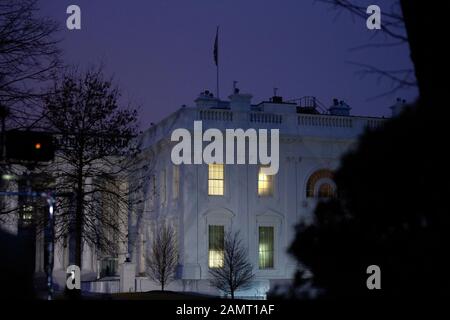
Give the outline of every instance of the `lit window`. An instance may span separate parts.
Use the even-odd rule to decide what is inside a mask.
[[[272,196],[273,194],[273,175],[268,175],[262,172],[262,168],[259,169],[258,178],[258,195],[263,196]]]
[[[306,197],[311,198],[316,197],[327,198],[335,196],[335,191],[334,186],[325,180],[332,181],[334,177],[333,172],[327,169],[323,169],[315,172],[310,176],[307,182],[306,189]]]
[[[173,168],[173,177],[172,175],[173,181],[173,186],[172,184],[173,189],[172,191],[173,199],[177,199],[179,194],[179,181],[180,177],[179,166],[174,165]]]
[[[259,227],[259,269],[269,269],[274,267],[274,227]]]
[[[219,268],[223,267],[224,257],[224,226],[210,225],[209,228],[209,243],[208,262],[209,268]]]
[[[22,213],[21,215],[23,224],[31,224],[31,223],[33,219],[34,207],[30,205],[23,205],[22,208]]]
[[[224,165],[222,164],[209,164],[208,169],[208,195],[224,195]]]

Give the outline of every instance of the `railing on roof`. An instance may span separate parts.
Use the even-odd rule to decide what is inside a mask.
[[[203,110],[199,111],[200,120],[204,120],[223,121],[233,121],[233,112],[227,110],[217,109],[207,109]]]
[[[323,114],[328,114],[328,108],[319,100],[316,97],[312,96],[302,96],[304,97],[287,100],[286,102],[290,102],[295,103],[301,108],[310,109],[314,109],[318,111],[318,113]]]
[[[305,126],[328,127],[338,127],[349,128],[353,127],[353,119],[348,117],[336,116],[325,115],[321,115],[300,114],[298,117],[298,125]]]

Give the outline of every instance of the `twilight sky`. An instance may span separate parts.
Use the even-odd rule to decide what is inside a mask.
[[[370,99],[390,90],[392,85],[388,80],[379,81],[378,77],[370,76],[362,77],[356,73],[359,68],[348,63],[350,61],[370,64],[379,68],[390,69],[411,68],[408,45],[353,51],[353,47],[384,41],[384,36],[366,28],[365,21],[337,11],[325,4],[312,0],[82,0],[41,1],[42,13],[53,18],[61,24],[61,36],[65,62],[85,68],[103,63],[108,75],[113,75],[125,98],[140,106],[140,120],[142,129],[147,128],[151,122],[157,122],[179,108],[182,104],[193,105],[193,101],[202,90],[207,89],[216,92],[216,71],[213,59],[213,48],[216,26],[220,25],[221,98],[227,98],[231,92],[233,79],[239,81],[240,92],[253,93],[253,104],[273,96],[273,87],[279,88],[278,94],[286,98],[296,98],[308,95],[315,96],[326,105],[330,105],[333,97],[345,100],[353,109],[351,114],[377,116],[390,115],[389,107],[398,96],[411,101],[418,95],[415,89],[404,90],[378,99]],[[82,15],[82,31],[69,31],[66,27],[66,8],[72,4],[80,5]],[[367,4],[378,4],[382,11],[387,1],[372,1]]]

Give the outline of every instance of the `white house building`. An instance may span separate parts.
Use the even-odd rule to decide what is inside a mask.
[[[253,297],[264,297],[268,290],[278,284],[291,282],[298,267],[297,262],[286,252],[295,237],[294,226],[301,221],[311,222],[313,210],[318,199],[333,196],[336,188],[333,179],[333,172],[339,165],[339,158],[355,144],[359,135],[367,128],[374,128],[383,122],[382,118],[350,116],[350,106],[336,100],[326,113],[320,113],[324,109],[315,98],[307,97],[295,101],[287,102],[276,96],[267,101],[252,105],[250,94],[241,94],[237,88],[227,101],[220,101],[207,91],[201,93],[194,107],[183,107],[143,133],[142,140],[142,149],[152,156],[152,164],[155,173],[149,181],[151,185],[147,190],[158,190],[156,197],[140,210],[132,212],[129,221],[130,240],[129,247],[130,256],[137,275],[134,290],[143,291],[158,288],[145,277],[146,261],[152,240],[152,235],[159,219],[168,220],[176,229],[179,247],[179,263],[178,278],[168,288],[174,290],[219,294],[209,284],[209,269],[220,266],[224,233],[238,231],[248,251],[255,275],[252,288],[237,294]],[[279,129],[279,172],[275,175],[266,175],[260,171],[261,166],[252,164],[188,164],[174,165],[171,160],[171,151],[176,142],[171,141],[171,133],[178,128],[193,129],[194,121],[202,121],[203,129],[216,128],[222,131],[229,129]]]
[[[83,289],[97,292],[144,291],[159,289],[158,285],[150,281],[146,275],[147,263],[154,234],[159,222],[163,220],[171,224],[176,232],[179,256],[176,279],[168,286],[167,290],[196,292],[210,294],[221,294],[209,284],[209,269],[221,266],[223,254],[223,238],[227,232],[238,232],[248,252],[255,276],[251,288],[236,294],[242,296],[264,298],[268,290],[279,284],[290,284],[299,265],[287,252],[295,234],[294,227],[301,221],[312,222],[315,205],[319,199],[335,196],[336,188],[333,179],[333,171],[338,168],[341,156],[356,144],[358,136],[368,128],[378,127],[384,118],[352,116],[348,105],[342,101],[334,100],[330,108],[326,108],[312,96],[286,102],[277,96],[258,104],[252,104],[252,96],[235,90],[228,101],[218,100],[209,91],[201,92],[193,107],[184,106],[144,132],[140,138],[144,161],[148,162],[150,175],[142,189],[142,195],[147,201],[140,205],[130,208],[128,215],[128,241],[118,244],[119,252],[115,257],[103,257],[95,249],[85,245],[83,252],[82,273]],[[227,129],[279,129],[279,170],[274,176],[261,172],[262,166],[257,164],[173,164],[171,160],[172,149],[177,143],[171,140],[172,131],[181,128],[193,131],[195,121],[202,121],[203,130],[215,128],[223,132]],[[56,243],[54,273],[56,282],[62,288],[65,284],[69,248],[67,244]],[[37,240],[36,259],[36,271],[42,273],[44,264],[43,237]],[[401,101],[393,108],[393,113],[398,113]],[[126,256],[130,262],[124,263]]]

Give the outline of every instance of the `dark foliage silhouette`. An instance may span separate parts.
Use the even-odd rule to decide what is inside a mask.
[[[444,254],[450,241],[447,230],[449,225],[449,210],[445,200],[448,189],[447,182],[450,176],[446,169],[445,158],[435,157],[435,146],[431,143],[441,129],[432,130],[430,124],[434,117],[430,117],[426,108],[414,107],[389,122],[380,130],[366,133],[362,138],[356,151],[347,154],[342,160],[342,165],[335,176],[340,198],[320,203],[315,210],[316,220],[312,226],[298,226],[298,235],[290,250],[314,275],[314,285],[325,289],[331,297],[375,295],[379,294],[400,296],[422,294],[428,290],[443,292],[450,287],[445,275],[448,266]],[[366,286],[366,268],[373,264],[380,266],[382,273],[382,292],[369,291]]]
[[[419,87],[420,96],[417,103],[406,110],[399,116],[386,122],[385,126],[375,131],[366,132],[360,140],[357,148],[345,156],[335,176],[339,198],[318,204],[315,213],[315,222],[311,225],[298,225],[297,236],[289,251],[313,273],[312,283],[324,290],[324,296],[336,298],[349,296],[358,297],[376,296],[387,297],[430,297],[443,296],[450,286],[446,273],[449,265],[447,257],[449,238],[449,206],[447,200],[449,174],[443,148],[447,141],[446,132],[448,111],[444,106],[446,100],[444,86],[445,82],[439,76],[445,63],[445,49],[442,40],[437,41],[437,31],[442,29],[445,19],[439,19],[439,14],[433,6],[417,1],[401,1],[411,54]],[[373,263],[381,267],[381,291],[369,291],[366,286],[366,268]],[[300,286],[304,284],[305,279],[298,275],[296,285]]]

